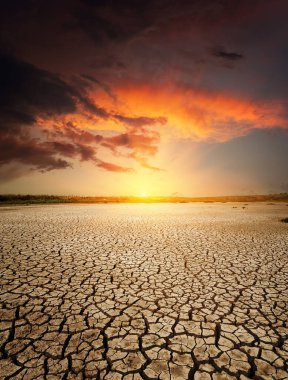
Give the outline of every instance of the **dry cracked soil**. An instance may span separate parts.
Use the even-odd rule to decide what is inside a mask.
[[[288,212],[287,204],[227,204],[177,204],[67,205],[11,207],[0,208],[1,289],[0,362],[0,379],[7,379],[183,379],[212,380],[239,379],[288,379],[287,367],[288,349],[287,337],[288,225],[280,221]]]

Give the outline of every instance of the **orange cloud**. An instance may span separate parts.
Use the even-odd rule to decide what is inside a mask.
[[[106,170],[117,172],[130,172],[132,168],[103,161],[98,156],[100,146],[108,149],[114,157],[129,158],[135,161],[144,168],[155,171],[160,169],[150,164],[149,160],[158,153],[162,136],[191,138],[198,141],[213,141],[224,142],[246,134],[253,129],[258,129],[278,127],[287,128],[286,113],[286,103],[274,100],[269,102],[250,101],[234,97],[226,93],[217,93],[170,85],[155,86],[151,85],[137,85],[119,86],[113,89],[115,99],[102,92],[91,93],[88,102],[91,106],[83,111],[82,107],[74,113],[66,115],[59,120],[55,118],[50,120],[50,129],[46,119],[36,121],[45,131],[50,139],[46,145],[53,148],[60,156],[71,158],[79,157],[81,161],[92,161],[99,167]],[[96,103],[98,109],[102,109],[106,116],[102,117],[92,112]],[[94,129],[93,133],[87,129]]]
[[[114,92],[121,101],[117,104],[112,104],[111,99],[97,96],[97,100],[104,108],[113,110],[129,117],[135,117],[139,115],[144,115],[152,120],[167,120],[167,124],[161,127],[162,123],[158,123],[162,130],[184,137],[191,137],[201,140],[211,139],[218,141],[226,141],[232,138],[246,134],[253,129],[280,127],[287,128],[288,124],[285,116],[286,104],[282,101],[254,101],[237,98],[225,93],[216,93],[187,88],[182,88],[172,85],[157,87],[147,85],[137,86],[130,85],[114,88]],[[109,120],[109,129],[119,128],[119,121]]]

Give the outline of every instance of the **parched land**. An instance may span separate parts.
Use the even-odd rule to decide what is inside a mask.
[[[279,221],[288,216],[287,204],[249,203],[195,204],[121,204],[26,206],[5,207],[0,209],[1,285],[0,379],[198,379],[224,380],[229,379],[288,379],[288,327],[288,225]]]

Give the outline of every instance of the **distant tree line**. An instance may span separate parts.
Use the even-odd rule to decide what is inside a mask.
[[[95,197],[89,196],[68,196],[46,195],[32,195],[28,194],[24,195],[20,194],[4,194],[0,195],[0,205],[11,204],[23,204],[27,205],[32,204],[41,204],[64,203],[151,203],[158,202],[165,203],[169,202],[174,203],[205,202],[205,203],[214,202],[288,202],[288,193],[279,193],[281,194],[259,195],[229,196],[211,197],[178,197],[174,196],[160,197],[145,197],[147,198],[130,196],[124,197],[104,197],[99,196]]]

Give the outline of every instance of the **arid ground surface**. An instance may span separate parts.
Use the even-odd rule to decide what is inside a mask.
[[[11,207],[0,209],[1,287],[1,350],[0,379],[199,379],[287,379],[288,344],[287,339],[288,297],[288,225],[279,221],[288,215],[287,204],[199,204],[56,205],[52,206]]]

